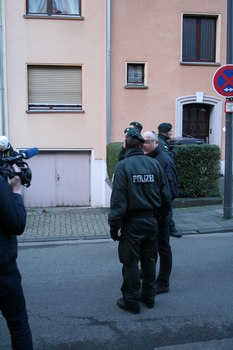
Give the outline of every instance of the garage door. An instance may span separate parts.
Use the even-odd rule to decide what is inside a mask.
[[[28,160],[27,162],[32,171],[32,178],[31,187],[23,189],[24,202],[26,207],[40,207],[63,206],[89,206],[91,201],[90,194],[90,152],[75,152],[71,151],[63,152],[56,152],[40,151],[40,154]]]

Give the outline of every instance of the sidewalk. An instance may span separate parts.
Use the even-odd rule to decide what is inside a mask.
[[[109,226],[107,220],[109,208],[92,208],[70,207],[63,208],[40,208],[36,209],[32,208],[27,209],[27,225],[24,234],[19,238],[19,242],[39,242],[61,240],[79,240],[102,239],[110,238],[109,233]],[[209,205],[194,207],[177,208],[173,209],[175,225],[182,231],[184,235],[204,233],[210,233],[233,232],[233,219],[223,219],[223,204],[217,205]]]

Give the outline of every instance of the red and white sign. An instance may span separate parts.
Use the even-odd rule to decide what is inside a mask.
[[[225,97],[233,97],[233,63],[232,65],[228,64],[230,65],[225,65],[219,68],[215,73],[212,80],[213,86],[217,93]]]

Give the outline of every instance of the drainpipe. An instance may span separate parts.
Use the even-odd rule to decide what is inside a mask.
[[[107,48],[106,46],[107,51],[106,64],[107,65],[106,70],[107,68],[106,75],[106,99],[107,119],[107,144],[111,143],[110,142],[110,135],[111,115],[111,93],[110,95],[111,89],[111,73],[110,68],[111,70],[111,0],[107,0],[107,28],[106,41]]]
[[[5,36],[5,0],[0,0],[0,102],[1,124],[1,131],[2,135],[4,135],[8,136],[8,125],[6,125],[6,113],[5,104],[6,106],[5,99],[5,87],[6,67],[6,63]]]

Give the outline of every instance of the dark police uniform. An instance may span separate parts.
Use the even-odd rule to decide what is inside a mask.
[[[144,300],[147,306],[152,307],[154,302],[155,290],[155,266],[157,254],[157,239],[158,231],[156,215],[157,217],[157,212],[161,207],[166,213],[171,207],[171,197],[169,187],[163,170],[159,164],[152,159],[144,155],[142,149],[128,149],[126,152],[126,158],[116,165],[111,201],[111,207],[108,220],[109,220],[112,239],[121,227],[121,235],[118,249],[120,262],[123,264],[123,284],[121,289],[125,303],[139,309],[139,299]],[[138,263],[139,259],[144,272],[144,276],[140,295],[140,284]]]
[[[166,135],[162,135],[161,132],[165,133],[171,130],[172,128],[172,124],[168,123],[161,123],[158,127],[158,132],[159,130],[158,136],[159,144],[161,149],[165,152],[169,154],[169,156],[173,158],[174,159],[176,158],[178,151],[176,147],[171,145],[170,142],[170,138],[165,136]]]
[[[143,128],[142,124],[138,122],[134,121],[129,124],[131,125],[139,131],[140,134]],[[125,158],[125,154],[126,150],[122,145],[122,147],[119,153],[118,157],[118,161],[120,161],[124,159]],[[133,128],[128,127],[124,130],[124,134],[126,134]]]
[[[158,250],[160,259],[160,263],[159,274],[156,280],[156,287],[157,293],[165,292],[169,290],[169,278],[171,273],[172,267],[172,255],[170,243],[170,239],[169,224],[172,219],[172,208],[166,216],[160,217],[158,221],[159,232],[158,241]],[[178,176],[173,159],[166,153],[161,150],[160,145],[155,150],[146,155],[152,158],[159,162],[163,169],[167,177],[171,193],[172,200],[178,197]]]
[[[170,142],[171,142],[170,138],[165,135],[164,135],[160,133],[165,133],[171,130],[172,128],[172,124],[168,123],[161,123],[158,127],[159,134],[158,135],[158,139],[160,148],[172,158],[175,159],[178,153],[178,151],[176,147],[171,145]],[[176,229],[174,221],[171,218],[170,224],[170,228],[169,228],[171,236],[179,238],[182,237],[182,234]]]
[[[159,133],[158,136],[159,144],[161,148],[164,152],[168,153],[169,156],[174,159],[176,158],[178,152],[176,147],[171,145],[170,143],[170,139]]]
[[[12,345],[13,349],[30,350],[33,348],[30,328],[28,322],[28,318],[26,310],[25,301],[21,284],[21,276],[17,267],[16,261],[17,255],[17,240],[16,235],[20,235],[23,233],[26,223],[26,212],[21,195],[13,192],[5,179],[0,175],[0,260],[0,309],[7,322],[8,327],[11,335]]]

